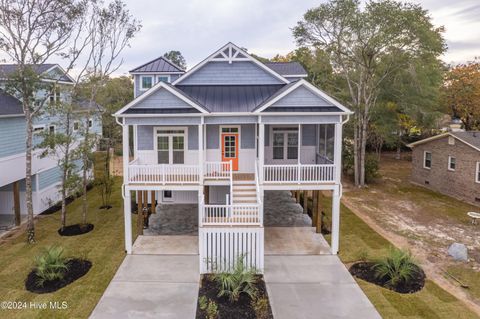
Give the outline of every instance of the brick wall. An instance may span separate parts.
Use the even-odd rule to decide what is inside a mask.
[[[446,137],[415,146],[412,153],[412,181],[431,189],[476,205],[480,206],[480,183],[475,183],[476,162],[480,161],[480,152],[456,139],[454,145],[448,145],[448,137]],[[424,168],[424,151],[432,152],[432,162],[431,169]],[[455,171],[448,170],[448,156],[452,156],[456,158],[456,166]]]

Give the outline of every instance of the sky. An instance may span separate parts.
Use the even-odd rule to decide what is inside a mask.
[[[189,69],[229,41],[246,48],[251,52],[266,57],[272,57],[278,53],[283,55],[295,49],[296,45],[290,30],[308,9],[317,6],[326,0],[179,0],[175,1],[155,0],[125,0],[132,14],[140,20],[143,26],[140,32],[123,54],[124,63],[118,74],[125,74],[131,69],[155,58],[170,50],[178,50],[185,56]],[[442,58],[447,63],[458,63],[471,60],[480,54],[480,0],[413,0],[429,11],[436,26],[444,26],[446,30],[444,34],[449,49]]]

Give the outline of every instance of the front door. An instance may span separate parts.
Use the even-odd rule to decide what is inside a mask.
[[[239,131],[238,127],[223,127],[221,135],[222,145],[222,161],[228,162],[232,161],[232,170],[238,171],[239,147]]]

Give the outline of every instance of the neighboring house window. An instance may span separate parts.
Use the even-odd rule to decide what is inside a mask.
[[[449,136],[448,139],[448,144],[451,145],[455,145],[455,138],[451,136]]]
[[[55,134],[55,125],[49,125],[49,133],[51,134]]]
[[[455,171],[456,165],[456,158],[451,156],[449,156],[448,161],[448,170],[453,171]]]
[[[273,128],[273,140],[272,144],[273,152],[273,159],[298,159],[298,128]]]
[[[93,125],[93,121],[94,120],[90,119],[88,121],[88,126],[90,129]]]
[[[477,162],[476,165],[476,183],[480,183],[480,162]]]
[[[170,82],[170,76],[168,75],[160,75],[162,76],[158,76],[157,81],[158,82]]]
[[[141,86],[140,89],[142,90],[146,90],[150,89],[153,85],[153,77],[151,76],[141,76],[140,81]]]
[[[44,131],[45,129],[45,125],[33,125],[33,134],[38,134]]]
[[[53,87],[50,92],[50,103],[60,102],[61,99],[60,94],[60,89],[57,87]]]
[[[431,168],[432,160],[432,154],[429,152],[424,152],[424,168],[430,169]]]
[[[77,121],[76,120],[73,124],[73,130],[74,132],[78,131],[80,127],[80,123]]]

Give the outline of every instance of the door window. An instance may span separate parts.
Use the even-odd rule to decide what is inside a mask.
[[[227,158],[236,158],[236,136],[231,135],[228,135],[224,136],[224,144],[225,142],[224,149],[224,157]]]

